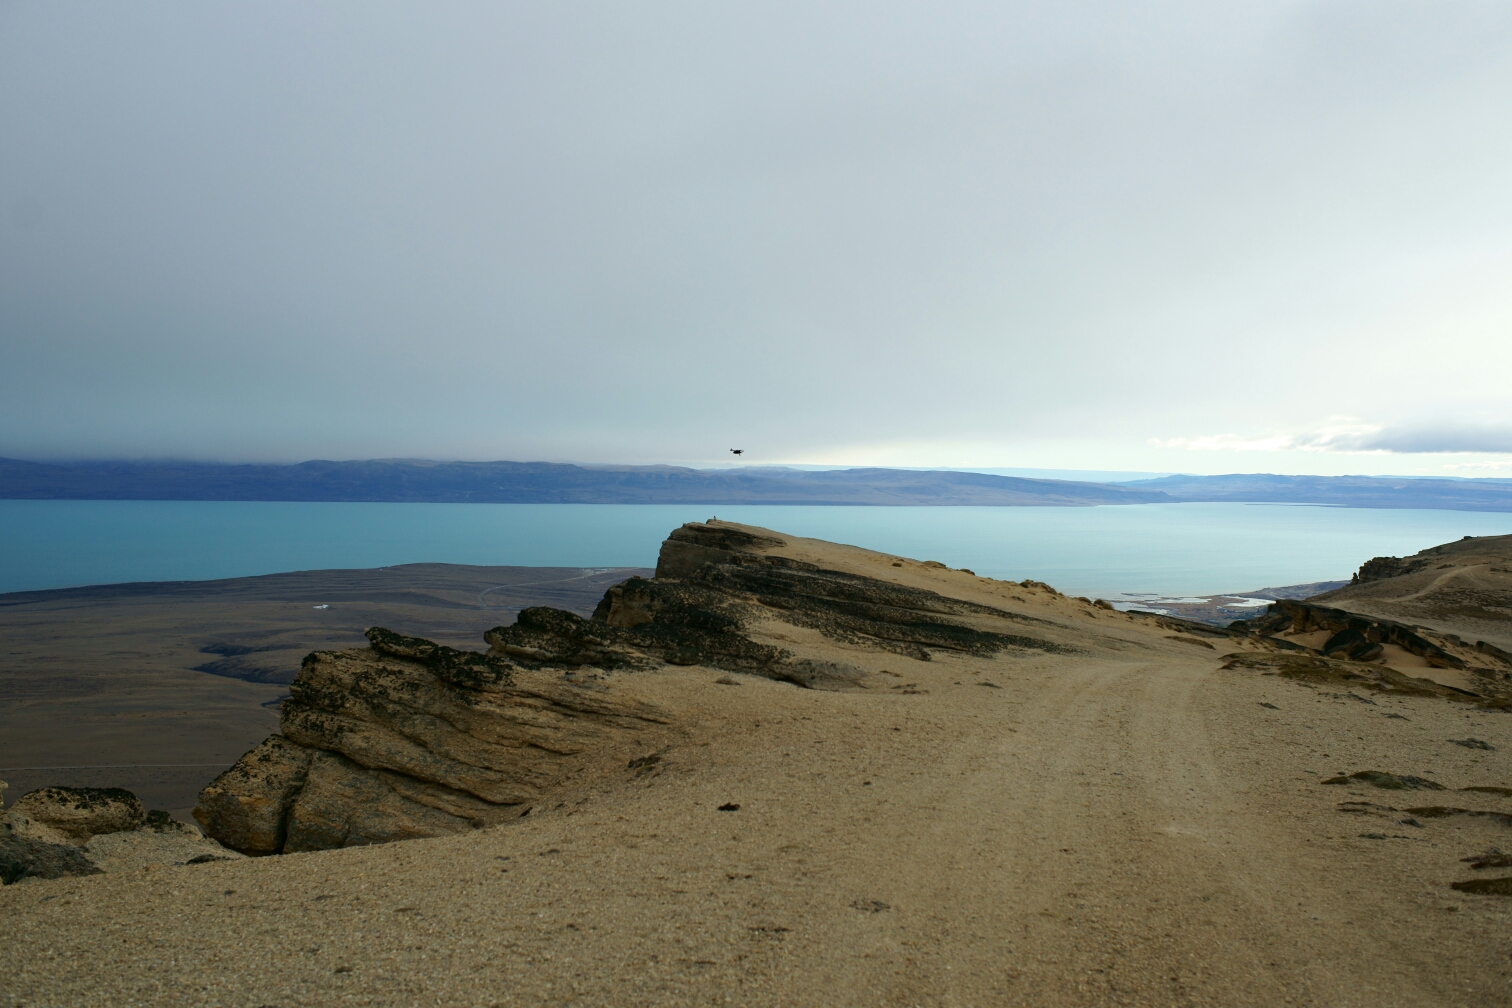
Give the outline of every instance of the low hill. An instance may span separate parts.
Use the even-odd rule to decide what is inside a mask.
[[[435,462],[423,460],[312,461],[291,465],[226,465],[195,463],[90,462],[55,465],[0,458],[0,499],[194,500],[479,503],[535,503],[849,505],[991,505],[1088,506],[1100,504],[1169,502],[1173,499],[1158,490],[1072,481],[1034,479],[952,471],[920,471],[874,468],[804,471],[765,466],[714,471],[668,466],[586,466],[553,463],[489,462]]]
[[[1423,479],[1399,477],[1345,476],[1289,476],[1266,474],[1233,474],[1213,476],[1182,475],[1124,482],[1118,486],[1164,492],[1175,500],[1193,502],[1257,502],[1322,504],[1366,508],[1389,508],[1485,511],[1512,511],[1512,479]]]
[[[873,467],[802,471],[773,465],[710,470],[673,466],[582,465],[538,462],[442,462],[407,459],[311,461],[290,465],[236,465],[182,462],[101,462],[45,463],[0,458],[0,499],[191,500],[477,503],[585,503],[734,505],[1071,506],[1195,502],[1255,502],[1325,504],[1348,507],[1512,511],[1512,479],[1449,480],[1351,476],[1333,477],[1267,475],[1177,476],[1113,483],[1031,478],[949,470],[910,470]]]
[[[1471,537],[1427,549],[1406,558],[1376,557],[1363,564],[1348,586],[1311,598],[1310,602],[1368,615],[1429,626],[1473,642],[1482,640],[1506,651],[1512,651],[1512,535]]]

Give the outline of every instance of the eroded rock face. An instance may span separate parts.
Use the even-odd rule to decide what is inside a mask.
[[[638,673],[671,663],[747,673],[823,690],[862,689],[869,672],[846,662],[806,656],[780,645],[763,629],[774,623],[812,630],[849,647],[929,660],[933,650],[988,657],[1006,649],[1077,654],[1076,649],[1026,634],[989,633],[973,623],[987,615],[1031,626],[1045,621],[767,553],[784,540],[722,525],[691,523],[673,532],[663,546],[655,579],[632,578],[608,590],[591,619],[547,607],[526,608],[513,625],[488,631],[489,653],[464,652],[376,627],[367,630],[370,648],[308,655],[282,706],[282,734],[266,741],[204,791],[195,814],[210,835],[248,854],[306,851],[440,835],[487,826],[517,815],[582,767],[587,757],[666,736],[670,716],[615,689],[616,673]]]
[[[390,771],[367,768],[335,752],[315,751],[306,785],[300,790],[290,812],[285,852],[307,851],[445,835],[493,824],[518,815],[519,808],[490,802],[463,791]]]
[[[208,834],[216,838],[227,847],[249,854],[268,854],[280,852],[285,844],[287,815],[295,797],[305,783],[313,751],[274,734],[250,751],[202,791],[193,814]]]
[[[1263,615],[1230,624],[1228,629],[1269,635],[1280,632],[1303,633],[1320,630],[1330,631],[1331,635],[1318,652],[1328,656],[1367,661],[1380,656],[1384,644],[1394,644],[1425,659],[1430,666],[1442,668],[1465,668],[1465,663],[1406,625],[1390,620],[1361,616],[1343,610],[1310,603],[1283,599],[1270,604]]]
[[[579,754],[614,747],[669,722],[665,713],[585,677],[580,682],[556,669],[524,668],[496,655],[460,651],[373,627],[368,648],[308,655],[282,706],[282,735],[270,737],[204,790],[194,814],[209,835],[246,853],[296,852],[443,835],[493,824],[513,816],[580,766]]]
[[[1076,649],[1024,634],[1003,634],[973,628],[970,617],[992,616],[1034,625],[1039,620],[909,587],[758,552],[783,541],[721,526],[691,523],[675,531],[663,545],[655,579],[632,578],[608,590],[590,621],[548,608],[526,609],[511,627],[496,627],[485,635],[497,656],[531,667],[640,668],[664,662],[755,674],[821,689],[856,689],[867,673],[850,665],[805,660],[790,650],[751,639],[751,629],[768,620],[816,630],[838,643],[928,660],[933,649],[987,657],[1004,650],[1076,653]]]

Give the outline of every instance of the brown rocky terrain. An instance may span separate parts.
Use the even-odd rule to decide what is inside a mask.
[[[1483,641],[1499,650],[1512,653],[1512,535],[1471,537],[1427,549],[1406,558],[1378,557],[1364,563],[1349,585],[1317,597],[1311,601],[1357,613],[1431,627],[1471,642]]]
[[[207,831],[261,857],[22,882],[0,891],[12,939],[0,947],[4,991],[17,1003],[289,1004],[435,1002],[453,1004],[931,1004],[1448,1005],[1505,1003],[1512,970],[1506,846],[1512,839],[1512,733],[1491,679],[1475,691],[1438,680],[1496,669],[1495,656],[1379,622],[1335,630],[1298,618],[1295,636],[1116,612],[1038,584],[997,581],[933,564],[712,521],[675,532],[653,577],[613,586],[590,619],[540,607],[488,632],[486,652],[373,629],[367,647],[311,654],[293,684],[278,734],[202,794]],[[1328,638],[1353,629],[1363,639],[1327,649]]]

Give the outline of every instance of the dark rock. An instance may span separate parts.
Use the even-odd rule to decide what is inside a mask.
[[[1477,879],[1452,883],[1451,888],[1455,890],[1473,894],[1490,895],[1512,896],[1512,876],[1493,879]]]
[[[1430,564],[1427,559],[1388,557],[1382,556],[1366,561],[1352,578],[1350,584],[1357,584],[1388,579],[1406,575],[1426,568]]]
[[[1455,807],[1435,806],[1412,808],[1403,810],[1412,815],[1423,818],[1446,818],[1455,817],[1484,818],[1503,826],[1512,826],[1512,814],[1480,810],[1469,810]]]
[[[1466,748],[1490,751],[1495,751],[1495,747],[1483,740],[1473,737],[1469,737],[1464,739],[1447,739],[1452,743]]]
[[[68,844],[54,844],[28,837],[0,832],[0,884],[11,885],[26,878],[53,879],[68,876],[80,876],[102,873],[100,869],[89,860],[81,848]]]
[[[1461,859],[1462,862],[1469,863],[1474,870],[1503,867],[1512,867],[1512,855],[1505,854],[1495,848],[1483,854],[1475,855]]]
[[[656,578],[680,578],[693,574],[705,563],[726,563],[737,554],[786,545],[785,540],[775,537],[762,536],[727,526],[698,523],[687,523],[671,533],[661,546],[656,571]]]
[[[1355,782],[1365,783],[1378,788],[1393,790],[1414,790],[1418,789],[1435,790],[1445,790],[1444,786],[1428,779],[1407,775],[1398,775],[1376,771],[1364,771],[1344,776],[1339,776],[1322,781],[1326,785],[1345,785]]]
[[[1324,630],[1333,632],[1319,653],[1339,658],[1368,661],[1384,653],[1384,644],[1394,644],[1425,659],[1431,667],[1464,669],[1465,663],[1405,625],[1389,620],[1361,616],[1339,609],[1294,600],[1280,599],[1269,606],[1263,615],[1229,624],[1229,628],[1264,636],[1285,631],[1298,634]],[[1297,645],[1275,638],[1272,643]]]
[[[970,616],[991,615],[1031,624],[1042,621],[918,589],[816,567],[785,558],[744,551],[744,546],[781,543],[731,529],[694,524],[676,531],[665,546],[659,571],[676,570],[678,577],[632,578],[610,589],[590,620],[545,607],[522,610],[513,626],[493,628],[486,636],[496,656],[528,668],[648,668],[662,662],[755,674],[821,689],[855,689],[866,673],[852,666],[801,660],[785,648],[753,641],[744,631],[748,624],[773,619],[817,631],[847,645],[929,660],[931,648],[988,657],[1004,649],[1078,653],[1077,649],[1025,635],[993,633],[966,625]]]

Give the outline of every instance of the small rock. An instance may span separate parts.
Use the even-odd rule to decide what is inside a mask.
[[[1497,867],[1512,867],[1512,855],[1505,854],[1494,848],[1483,854],[1475,855],[1461,859],[1462,862],[1470,863],[1473,869],[1483,869]]]
[[[723,811],[730,812],[739,810],[741,806],[737,803],[728,803],[718,806],[718,811]]]
[[[741,684],[737,680],[727,675],[718,678],[713,682],[716,684],[731,686],[738,686]]]
[[[877,900],[868,900],[858,899],[849,905],[854,909],[869,913],[877,913],[889,910],[891,909],[890,905]]]
[[[1395,790],[1421,789],[1432,790],[1445,790],[1444,786],[1433,781],[1409,775],[1397,775],[1376,771],[1363,771],[1346,776],[1341,775],[1320,782],[1326,785],[1346,785],[1355,781],[1366,783],[1379,788]]]
[[[1273,704],[1266,702],[1260,702],[1259,706],[1270,709],[1275,710],[1279,710],[1280,708]]]
[[[1452,743],[1467,748],[1491,751],[1495,751],[1495,747],[1485,741],[1473,737],[1469,737],[1464,739],[1447,739]]]

